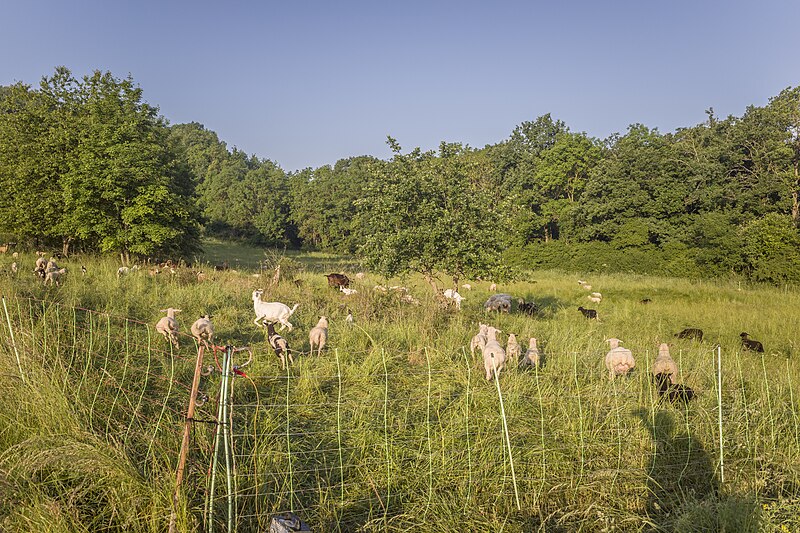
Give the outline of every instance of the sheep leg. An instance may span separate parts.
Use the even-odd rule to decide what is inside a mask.
[[[264,318],[262,317],[264,316],[257,316],[254,322],[257,326],[264,327],[264,323],[259,321]]]
[[[294,366],[294,360],[292,355],[291,352],[287,352],[289,359],[291,365]]]

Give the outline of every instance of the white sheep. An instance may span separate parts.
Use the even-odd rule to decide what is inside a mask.
[[[601,298],[602,298],[602,294],[598,292],[592,292],[591,295],[592,297]]]
[[[669,346],[666,342],[659,345],[659,352],[653,363],[652,371],[653,375],[664,374],[668,374],[673,385],[677,384],[678,374],[678,369],[677,365],[670,355]]]
[[[355,274],[355,278],[359,280],[363,280],[365,277],[365,276],[364,272],[359,272]]]
[[[260,289],[253,291],[252,296],[256,316],[254,323],[259,326],[263,326],[264,321],[274,323],[278,321],[281,325],[280,331],[287,327],[290,332],[294,326],[288,320],[300,304],[296,304],[291,309],[285,304],[277,302],[262,302],[261,297],[263,290]]]
[[[309,338],[311,353],[313,354],[315,344],[318,348],[317,355],[321,355],[321,351],[327,342],[328,334],[328,322],[327,317],[321,316],[316,326],[309,331]]]
[[[462,288],[466,290],[471,290],[472,288],[471,284],[467,283],[465,283],[461,285]]]
[[[129,274],[130,273],[130,269],[126,266],[122,266],[117,269],[116,275],[118,279]]]
[[[514,333],[510,333],[507,342],[506,355],[509,360],[515,361],[519,360],[521,353],[521,348],[518,342]]]
[[[346,295],[352,295],[357,293],[358,291],[355,289],[350,289],[346,287],[340,285],[339,290]]]
[[[446,299],[454,301],[457,309],[461,310],[461,303],[466,299],[460,295],[456,290],[452,289],[446,289],[443,294]]]
[[[493,291],[497,291],[497,284],[495,283],[491,283],[489,287],[489,290],[495,292]]]
[[[67,271],[65,267],[63,268],[59,268],[48,270],[45,275],[44,282],[46,286],[48,282],[52,285],[54,284],[59,287],[61,278]]]
[[[156,325],[156,331],[160,333],[175,346],[176,349],[179,348],[178,335],[179,330],[177,322],[174,315],[182,310],[169,307],[171,308],[163,309],[160,312],[165,312],[167,316],[161,318]]]
[[[472,337],[470,344],[470,348],[472,356],[474,357],[476,348],[479,348],[482,352],[487,342],[487,332],[489,325],[480,323],[479,326],[479,333]]]
[[[512,303],[512,299],[511,295],[503,293],[499,293],[491,296],[484,304],[485,309],[492,311],[503,311],[509,314]]]
[[[35,266],[35,270],[39,270],[44,271],[47,264],[47,260],[42,256],[40,256],[36,259]]]
[[[537,338],[531,337],[529,341],[529,347],[520,363],[520,366],[530,366],[536,368],[540,367],[541,359],[537,344]]]
[[[490,326],[487,330],[487,342],[482,352],[484,362],[485,376],[488,381],[492,380],[495,368],[498,376],[500,372],[504,367],[506,359],[506,354],[504,350],[497,340],[496,335],[502,331]]]
[[[601,297],[588,296],[587,299],[594,303],[598,304],[601,303],[602,299]]]
[[[212,316],[208,314],[200,316],[191,326],[191,332],[198,342],[204,342],[207,344],[213,342],[214,330],[211,321]]]
[[[616,338],[607,339],[610,345],[610,349],[605,358],[605,365],[609,372],[609,379],[612,380],[617,376],[626,374],[635,368],[635,361],[633,357],[632,352],[628,349],[620,346],[621,340]]]
[[[16,261],[11,263],[11,270],[14,274],[18,273],[18,266]]]

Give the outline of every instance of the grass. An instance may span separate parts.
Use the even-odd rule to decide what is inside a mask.
[[[350,298],[328,288],[322,272],[355,270],[353,261],[316,254],[291,254],[286,281],[270,287],[271,271],[258,278],[260,261],[276,264],[282,255],[212,243],[205,258],[210,264],[239,257],[238,272],[213,272],[201,283],[188,271],[152,278],[142,271],[117,280],[112,259],[74,258],[64,287],[44,288],[28,273],[0,278],[20,359],[18,367],[5,318],[0,331],[0,508],[0,529],[11,531],[164,531],[168,522],[180,438],[195,355],[193,342],[185,337],[176,353],[151,329],[167,305],[184,309],[178,318],[184,332],[199,314],[212,313],[219,344],[251,345],[256,357],[232,383],[231,439],[238,531],[265,531],[271,514],[292,509],[319,531],[794,531],[800,528],[800,436],[797,337],[800,326],[800,294],[797,290],[627,275],[593,275],[589,282],[604,295],[599,322],[585,320],[575,307],[588,301],[575,276],[554,272],[532,272],[529,279],[500,287],[501,291],[537,301],[545,309],[537,319],[515,314],[486,317],[480,304],[489,296],[488,283],[473,282],[461,312],[439,307],[422,279],[390,280],[408,286],[423,305],[404,305],[395,295],[371,291],[372,286],[386,281],[368,273]],[[526,344],[529,335],[539,338],[548,363],[541,371],[521,372],[510,366],[501,373],[500,384],[514,465],[512,477],[497,389],[482,378],[482,362],[465,348],[480,321],[488,321]],[[295,352],[308,352],[307,333],[322,313],[331,319],[329,346],[320,358],[300,354],[295,366],[283,372],[253,320],[250,292],[265,287],[271,300],[300,304],[286,337]],[[199,529],[203,516],[215,425],[198,423],[194,431],[185,491],[177,515],[180,530]],[[661,342],[670,342],[684,381],[699,393],[687,409],[658,404],[647,371]],[[603,362],[608,336],[620,337],[638,360],[633,377],[608,382]],[[202,379],[201,388],[211,398],[195,416],[202,421],[215,418],[220,375],[215,373]],[[725,479],[721,481],[715,344],[722,350],[722,418]],[[225,530],[227,507],[224,473],[220,468],[215,503],[216,531]],[[768,354],[741,353],[738,334],[744,330],[765,344]],[[672,335],[688,326],[705,330],[704,343],[677,340]],[[357,321],[351,328],[343,320],[349,308]]]

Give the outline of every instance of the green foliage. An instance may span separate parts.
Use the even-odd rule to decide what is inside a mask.
[[[800,282],[800,232],[793,224],[790,217],[774,213],[770,213],[760,219],[751,222],[742,227],[741,234],[743,245],[744,267],[751,278],[757,281],[765,281],[774,283],[793,282]]]

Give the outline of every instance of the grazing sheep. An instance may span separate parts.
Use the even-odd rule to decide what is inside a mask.
[[[130,269],[126,266],[122,266],[117,269],[116,276],[118,279],[129,274],[130,273]]]
[[[602,300],[602,298],[598,297],[588,296],[587,299],[594,303],[599,304]]]
[[[487,340],[487,332],[489,325],[480,323],[479,326],[479,333],[472,337],[470,344],[471,355],[474,357],[476,348],[478,348],[482,351],[486,344]]]
[[[579,280],[581,279],[577,280],[577,283],[580,285],[584,285],[588,283],[586,280]]]
[[[46,286],[48,282],[52,285],[55,284],[56,286],[60,286],[61,279],[68,269],[64,268],[52,269],[47,271],[45,275],[44,282]]]
[[[181,309],[169,308],[160,310],[168,315],[161,318],[156,325],[156,331],[160,333],[173,344],[176,349],[179,348],[178,335],[179,330],[178,328],[178,324],[175,318],[175,314],[181,312]]]
[[[579,306],[578,309],[581,312],[585,318],[598,320],[598,314],[596,310],[583,308],[582,306]]]
[[[668,375],[671,383],[676,385],[678,376],[678,369],[677,365],[670,355],[669,346],[666,342],[659,345],[659,352],[653,364],[652,371],[653,375],[664,374]]]
[[[199,317],[191,326],[191,334],[197,339],[198,343],[203,342],[207,344],[213,342],[214,330],[211,321],[212,315],[206,314]]]
[[[499,294],[492,295],[484,304],[485,309],[491,311],[501,311],[509,313],[511,308],[512,299],[511,295],[503,293],[497,293]]]
[[[309,331],[309,338],[311,353],[313,354],[315,345],[318,346],[317,356],[321,355],[321,351],[327,342],[328,336],[328,322],[327,317],[321,316],[316,326]]]
[[[686,404],[694,398],[695,393],[693,389],[685,385],[675,383],[670,381],[670,376],[663,373],[653,375],[653,380],[656,385],[659,396],[659,402],[665,398],[673,404],[680,403]]]
[[[518,310],[523,313],[529,316],[535,316],[539,312],[539,308],[535,302],[526,303],[523,297],[517,299],[518,305]]]
[[[633,357],[632,352],[628,349],[620,346],[621,340],[616,338],[611,338],[606,340],[609,342],[611,348],[605,358],[605,365],[609,372],[609,379],[612,380],[619,375],[625,375],[635,368],[635,361]]]
[[[506,355],[509,360],[516,361],[518,360],[521,354],[521,348],[516,338],[516,334],[510,332],[507,342]]]
[[[487,342],[482,351],[484,363],[485,375],[487,381],[491,381],[495,367],[498,377],[500,372],[504,367],[506,359],[506,354],[502,347],[497,340],[496,334],[502,332],[494,327],[487,327]]]
[[[271,323],[267,323],[268,337],[268,341],[274,352],[279,358],[281,362],[281,369],[286,369],[286,363],[285,356],[289,357],[290,364],[294,365],[293,357],[289,349],[288,342],[274,330],[274,324],[270,322]]]
[[[592,292],[590,296],[597,298],[602,298],[602,294],[598,292]]]
[[[540,353],[538,349],[537,343],[537,339],[532,336],[529,340],[529,347],[519,365],[519,366],[524,367],[531,366],[529,367],[537,368],[541,366],[541,358]]]
[[[277,302],[262,302],[261,297],[263,290],[259,289],[252,292],[252,297],[256,318],[254,321],[255,324],[263,327],[263,322],[269,322],[273,323],[277,322],[281,323],[281,332],[286,326],[290,332],[294,326],[288,320],[300,304],[296,304],[291,309],[285,304]]]
[[[493,292],[496,291],[497,291],[497,284],[495,283],[491,283],[489,287],[489,290]]]
[[[447,289],[442,293],[446,299],[451,300],[455,302],[455,307],[460,310],[461,308],[461,302],[466,299],[460,295],[456,290],[452,289]]]
[[[341,286],[339,288],[340,292],[344,293],[346,295],[352,295],[357,293],[358,291],[355,289],[351,289]]]
[[[335,273],[331,273],[326,275],[328,282],[329,287],[335,288],[339,288],[343,287],[345,288],[349,287],[350,281],[346,275],[342,274]]]
[[[760,353],[764,352],[763,346],[761,342],[749,338],[749,334],[743,331],[740,335],[742,344],[745,349],[748,350]]]
[[[687,328],[674,335],[675,337],[685,339],[693,339],[699,342],[703,340],[704,333],[701,329],[695,328]]]

